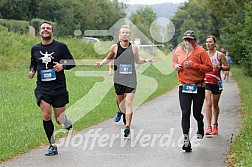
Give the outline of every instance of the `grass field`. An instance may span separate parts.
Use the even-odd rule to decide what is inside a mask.
[[[0,125],[1,129],[0,138],[0,161],[3,161],[13,156],[27,151],[44,144],[47,144],[47,140],[43,129],[40,108],[36,105],[33,91],[36,85],[36,79],[29,80],[27,75],[28,73],[28,68],[13,68],[15,69],[0,70],[1,83],[0,88],[1,92],[0,97],[0,116],[1,120]],[[87,94],[95,83],[103,81],[102,77],[75,77],[75,71],[91,71],[95,70],[108,71],[106,66],[100,69],[95,69],[90,66],[80,66],[66,72],[68,87],[70,98],[70,102],[66,107],[70,106]],[[85,128],[112,117],[117,110],[115,102],[115,96],[113,86],[111,88],[99,105],[74,124],[75,131]],[[163,75],[152,65],[142,74],[155,78],[158,83],[158,88],[147,100],[153,99],[155,97],[166,92],[170,89],[176,86],[177,81],[176,78],[175,73],[168,75]],[[62,128],[55,123],[55,130]]]

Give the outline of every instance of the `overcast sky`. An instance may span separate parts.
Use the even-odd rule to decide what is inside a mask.
[[[120,2],[124,2],[128,4],[144,4],[148,5],[162,3],[180,3],[188,1],[189,0],[119,0]]]

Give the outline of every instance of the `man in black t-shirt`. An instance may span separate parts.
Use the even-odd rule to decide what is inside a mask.
[[[40,26],[41,43],[33,46],[31,50],[31,57],[29,77],[31,80],[37,71],[37,85],[35,90],[35,94],[37,105],[41,108],[43,120],[43,126],[50,144],[49,148],[45,155],[54,155],[58,154],[53,135],[54,131],[54,126],[52,120],[52,116],[51,105],[53,108],[55,118],[58,124],[63,124],[65,128],[69,130],[72,128],[72,124],[70,120],[65,113],[65,106],[69,101],[68,92],[66,88],[66,80],[64,70],[68,70],[76,66],[73,57],[70,52],[66,44],[60,42],[53,39],[53,25],[49,22],[43,22]]]

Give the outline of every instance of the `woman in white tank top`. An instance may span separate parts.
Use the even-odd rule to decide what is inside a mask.
[[[205,133],[207,135],[212,135],[210,134],[216,135],[219,133],[218,130],[218,119],[220,111],[220,109],[218,105],[221,93],[223,88],[222,86],[222,82],[220,72],[221,70],[226,71],[230,70],[224,54],[216,50],[217,46],[217,41],[215,36],[211,35],[207,37],[206,42],[206,46],[208,50],[207,52],[212,62],[213,67],[213,71],[206,74],[205,82],[206,82],[205,94],[206,106],[206,115],[208,127]],[[214,117],[213,125],[213,129],[212,126],[212,113]]]

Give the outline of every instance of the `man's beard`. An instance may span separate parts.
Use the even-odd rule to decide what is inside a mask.
[[[183,42],[186,50],[192,50],[193,48],[192,44],[188,42]]]
[[[42,39],[46,41],[47,41],[51,40],[52,36],[43,37],[42,35]]]

